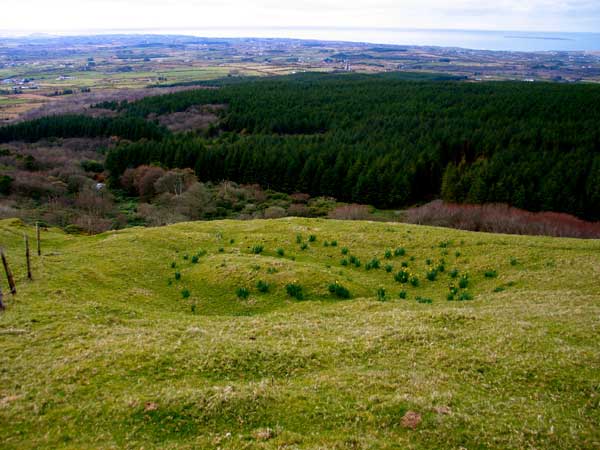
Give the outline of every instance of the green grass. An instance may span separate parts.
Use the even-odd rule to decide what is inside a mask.
[[[5,248],[18,283],[18,296],[11,298],[2,279],[7,310],[0,315],[0,445],[1,449],[159,448],[173,449],[220,448],[368,449],[599,448],[600,440],[600,241],[481,234],[399,224],[330,221],[310,219],[284,219],[273,221],[229,221],[180,224],[164,228],[124,230],[91,237],[73,236],[54,230],[43,232],[43,258],[34,257],[34,282],[25,279],[22,233],[34,238],[34,230],[14,221],[0,221],[0,241]],[[337,242],[363,262],[382,257],[387,248],[404,248],[412,258],[409,271],[420,279],[419,287],[394,281],[394,272],[339,265],[340,248],[317,246],[300,252],[296,234]],[[468,275],[468,301],[447,301],[449,285],[459,283],[447,271],[428,282],[426,259],[438,261],[441,241],[453,241],[448,250],[462,252],[451,268]],[[421,413],[422,421],[414,431],[401,425],[406,411]],[[352,293],[351,299],[338,299],[328,291],[332,283],[338,283]],[[286,285],[302,285],[304,297],[301,302],[287,295]],[[196,255],[199,248],[207,251],[197,265],[183,259],[183,254]],[[235,294],[241,286],[251,293],[246,299]],[[258,244],[265,247],[260,255],[249,251]],[[259,292],[258,282],[269,284],[268,292]],[[494,279],[484,275],[491,267],[498,273]],[[376,300],[383,288],[386,302]]]

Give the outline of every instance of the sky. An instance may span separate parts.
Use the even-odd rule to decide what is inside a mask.
[[[13,3],[18,11],[0,14],[0,31],[57,32],[107,30],[132,30],[153,29],[157,31],[170,31],[179,29],[283,27],[324,27],[397,28],[500,30],[575,32],[600,32],[600,0],[467,0],[199,0],[19,0]]]

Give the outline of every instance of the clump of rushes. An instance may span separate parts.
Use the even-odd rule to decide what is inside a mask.
[[[430,264],[431,266],[433,262],[432,260],[428,258],[427,260],[426,258],[426,265],[430,266]]]
[[[466,289],[469,285],[469,278],[468,274],[464,274],[460,277],[459,284],[460,289]]]
[[[205,250],[200,250],[197,252],[197,256],[200,257],[202,257],[206,255],[207,253],[207,251]]]
[[[236,294],[238,298],[242,299],[246,299],[249,297],[250,293],[248,289],[244,287],[241,287],[236,290]]]
[[[235,239],[230,239],[229,243],[232,244],[236,243],[235,242]]]
[[[338,246],[338,242],[335,240],[333,242],[332,240],[330,244],[332,247],[336,247]]]
[[[492,291],[495,293],[497,293],[505,291],[507,289],[503,286],[499,286],[497,287]]]
[[[405,249],[403,248],[396,248],[394,252],[394,254],[396,257],[400,257],[405,255],[406,253]]]
[[[366,270],[377,269],[381,268],[380,267],[380,261],[376,258],[374,258],[365,265]]]
[[[406,268],[410,267],[409,266],[409,263],[405,261],[404,260],[401,264],[401,267]]]
[[[449,241],[444,241],[439,244],[440,249],[441,248],[445,248],[450,247],[448,246],[452,243]]]
[[[512,257],[511,256],[510,262],[511,266],[515,266],[518,265],[518,260],[516,258]]]
[[[456,251],[455,253],[455,257],[458,258],[461,256],[461,252],[460,251]]]
[[[394,277],[397,282],[404,284],[409,282],[410,276],[409,272],[405,270],[400,270]]]
[[[426,272],[426,277],[429,281],[433,281],[432,282],[436,280],[437,276],[438,273],[436,269],[431,269]]]
[[[224,253],[224,248],[222,247],[221,246],[218,250],[219,253]]]
[[[317,236],[315,235],[310,235],[309,238],[309,242],[313,243],[317,241]]]
[[[385,255],[385,259],[391,259],[392,257],[392,251],[389,249],[388,248],[385,252],[384,257]]]
[[[274,274],[278,272],[277,268],[273,267],[270,267],[267,269],[267,273],[270,274]]]
[[[196,313],[196,309],[197,307],[195,302],[194,302],[192,303],[191,304],[191,310],[192,314],[195,314]]]
[[[377,300],[382,302],[386,301],[386,292],[384,288],[380,287],[377,291]]]
[[[385,271],[388,273],[391,273],[393,270],[393,266],[389,264],[388,263],[385,267]]]
[[[265,248],[261,245],[256,245],[252,247],[251,251],[255,254],[259,254],[263,253],[264,249]]]
[[[277,255],[281,257],[283,257],[285,254],[285,252],[283,248],[278,248],[276,251]]]
[[[191,292],[186,288],[181,291],[181,295],[183,299],[187,299],[191,296]]]
[[[438,265],[436,269],[438,273],[444,273],[445,271],[445,261],[442,260]]]
[[[328,241],[324,241],[324,247],[329,247],[329,245],[330,245]]]
[[[413,287],[418,287],[420,284],[420,282],[418,278],[419,277],[413,276],[409,279],[410,283]]]
[[[269,291],[270,287],[268,283],[262,280],[261,280],[257,282],[257,287],[258,291],[262,293],[266,293]]]
[[[184,260],[189,260],[189,256],[188,254],[184,254],[183,257]]]
[[[199,261],[199,256],[195,255],[194,255],[191,260],[192,264],[197,264]]]
[[[287,285],[286,286],[286,291],[288,295],[289,296],[298,300],[302,300],[304,299],[304,295],[303,288],[299,283],[295,282]]]
[[[433,300],[429,298],[417,297],[416,296],[416,301],[421,304],[432,304],[433,302]]]
[[[497,271],[493,269],[489,269],[484,272],[484,276],[487,278],[496,278],[498,275]]]
[[[176,262],[172,262],[171,264],[171,268],[174,269],[177,267]]]
[[[181,278],[181,273],[179,272],[175,272],[175,280],[179,281]]]
[[[342,266],[347,266],[349,265],[349,261],[348,260],[344,258],[345,259],[342,259],[340,263],[341,263]]]
[[[349,290],[340,284],[336,281],[336,282],[329,285],[329,292],[339,298],[345,299],[349,299],[350,298],[350,294]]]
[[[400,291],[399,296],[399,298],[405,300],[403,299],[407,299],[408,295],[406,291]]]
[[[447,296],[447,300],[450,301],[456,300],[455,299],[459,292],[459,290],[456,286],[452,285],[449,288],[449,292]]]
[[[296,236],[296,242],[297,244],[301,244],[303,240],[302,235],[298,234]]]
[[[461,293],[459,299],[461,301],[469,301],[473,299],[473,297],[469,292],[465,291]]]
[[[353,256],[350,256],[349,260],[351,264],[358,268],[361,266],[361,262],[360,261],[356,256],[352,255]]]
[[[347,255],[349,251],[350,250],[346,247],[343,247],[341,250],[342,255]]]
[[[302,243],[300,247],[301,250],[303,251],[308,249],[308,244],[306,243]]]
[[[456,269],[452,269],[449,273],[449,276],[454,279],[458,277],[459,273],[458,269],[454,268]]]

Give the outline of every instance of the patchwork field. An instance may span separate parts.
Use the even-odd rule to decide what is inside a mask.
[[[0,447],[7,449],[46,448],[296,448],[300,449],[487,448],[598,448],[600,444],[600,241],[522,237],[474,233],[399,224],[344,222],[309,219],[286,219],[271,221],[186,223],[164,228],[123,230],[91,237],[67,235],[54,229],[42,232],[43,256],[33,258],[34,281],[25,280],[23,233],[34,239],[34,230],[16,221],[0,221],[0,238],[16,276],[18,295],[11,297],[3,283],[6,311],[0,314]]]

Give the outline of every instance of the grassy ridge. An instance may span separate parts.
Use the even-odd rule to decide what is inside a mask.
[[[0,422],[3,426],[1,448],[282,448],[597,448],[599,443],[600,353],[598,348],[600,300],[600,242],[593,241],[489,235],[396,224],[342,222],[302,219],[272,221],[191,223],[153,229],[131,229],[90,237],[75,237],[53,230],[44,233],[45,257],[34,259],[35,282],[25,282],[21,252],[23,231],[33,236],[33,230],[13,221],[0,222],[0,241],[6,247],[19,284],[19,296],[5,299],[9,307],[0,317]],[[447,301],[452,269],[469,274],[469,293],[474,300]],[[404,262],[420,283],[416,287],[393,280]],[[407,410],[421,413],[422,421],[414,431],[400,425]],[[340,301],[327,288],[335,281],[349,289],[352,299]],[[305,301],[288,297],[285,286],[294,282],[303,286]],[[430,282],[425,275],[445,259],[445,269]],[[352,256],[361,261],[361,267],[340,265]],[[271,286],[266,294],[257,289],[258,280]],[[235,293],[245,287],[251,295],[245,300]],[[386,290],[386,302],[376,300],[380,288]],[[365,269],[375,257],[381,268]],[[405,256],[393,256],[396,248],[404,248]],[[416,297],[433,300],[432,304],[417,303]],[[408,299],[399,299],[399,291],[406,291]]]

